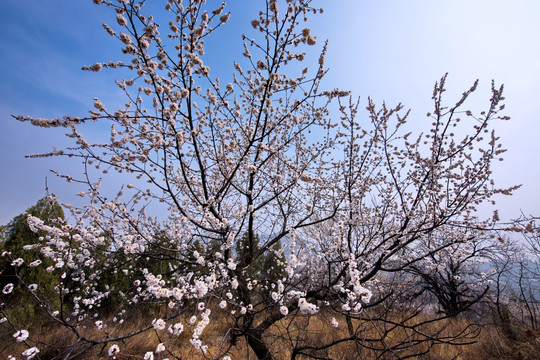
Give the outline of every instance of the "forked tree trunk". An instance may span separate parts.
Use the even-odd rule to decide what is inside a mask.
[[[262,338],[262,332],[256,329],[251,329],[253,330],[248,331],[246,335],[246,339],[248,344],[251,348],[259,360],[274,360],[274,358],[268,347],[267,347]]]

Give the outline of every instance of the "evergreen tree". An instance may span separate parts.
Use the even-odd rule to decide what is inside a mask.
[[[248,258],[252,259],[256,254],[260,247],[259,240],[259,235],[254,233],[250,236],[248,232],[245,232],[240,240],[236,244],[236,250],[238,258],[240,261],[244,260]],[[245,274],[246,278],[253,280],[259,280],[263,262],[264,262],[264,258],[260,257],[256,259],[253,259],[245,269]]]
[[[64,220],[64,212],[54,196],[48,196],[41,199],[23,213],[16,216],[7,224],[0,228],[0,251],[3,255],[0,259],[0,290],[8,284],[13,284],[15,289],[25,287],[19,279],[23,280],[25,285],[39,284],[38,291],[44,294],[50,299],[57,297],[54,287],[58,282],[53,273],[46,271],[47,267],[54,265],[53,261],[43,256],[40,252],[41,246],[35,246],[43,241],[43,233],[34,233],[30,228],[27,222],[27,215],[29,214],[43,220],[46,223],[50,224],[57,219]],[[11,294],[2,294],[8,303],[23,304],[25,315],[31,315],[34,309],[29,301],[32,297],[28,291],[12,291],[16,298],[11,298]],[[18,259],[24,258],[24,262],[18,266]],[[34,266],[40,262],[40,266]]]
[[[269,283],[276,283],[280,280],[286,277],[285,264],[286,259],[283,252],[281,242],[277,241],[270,251],[266,253],[261,267],[261,280],[265,281]]]

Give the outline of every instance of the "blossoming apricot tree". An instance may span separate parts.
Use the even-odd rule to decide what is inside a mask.
[[[111,357],[123,352],[121,340],[145,331],[154,331],[160,335],[160,352],[179,357],[170,338],[187,333],[193,347],[207,358],[228,358],[239,339],[243,339],[259,360],[276,358],[273,341],[282,341],[290,356],[321,356],[334,347],[349,344],[390,354],[407,354],[412,344],[455,341],[455,336],[425,330],[426,320],[414,320],[419,310],[394,311],[391,306],[396,300],[392,287],[382,287],[386,280],[422,260],[467,239],[452,238],[428,247],[425,240],[444,227],[487,229],[491,224],[475,218],[475,207],[496,194],[512,192],[495,188],[491,179],[491,162],[503,152],[491,127],[494,120],[501,119],[502,88],[493,87],[486,111],[476,115],[462,108],[477,82],[452,107],[443,105],[446,75],[433,88],[432,128],[424,135],[403,132],[408,116],[400,104],[394,108],[368,101],[366,118],[359,121],[361,106],[343,90],[321,90],[321,82],[326,73],[324,44],[315,68],[299,67],[318,40],[303,23],[315,12],[310,0],[266,0],[257,18],[251,21],[253,38],[244,36],[244,57],[235,62],[232,80],[224,85],[207,65],[204,42],[230,19],[224,3],[209,10],[205,0],[163,0],[163,10],[147,12],[148,3],[138,0],[94,0],[98,4],[115,10],[116,24],[103,26],[109,35],[118,40],[130,62],[108,62],[85,66],[84,70],[118,69],[128,75],[115,83],[128,99],[124,107],[113,110],[96,97],[90,116],[47,119],[16,117],[39,127],[66,127],[77,146],[45,155],[79,157],[85,164],[82,179],[69,174],[61,177],[86,184],[88,190],[78,194],[89,201],[81,208],[71,207],[71,219],[51,226],[32,216],[27,219],[33,230],[46,232],[40,244],[42,255],[55,261],[49,272],[58,273],[58,303],[34,294],[51,318],[75,335],[76,341],[61,354],[65,358],[75,357],[96,346],[106,346]],[[167,307],[166,315],[132,332],[122,332],[122,311],[113,320],[101,315],[98,309],[113,300],[117,307],[129,308],[145,302]],[[127,183],[112,197],[101,192],[102,180],[93,176],[94,167],[100,171],[122,173]],[[280,268],[279,275],[260,282],[246,269],[270,255]],[[327,326],[336,329],[332,338],[314,340],[299,323],[328,316]],[[227,335],[216,348],[204,339],[204,328],[226,313]],[[94,122],[110,123],[110,133],[102,142],[90,143],[83,136],[82,125]],[[162,203],[162,218],[150,216],[145,208],[149,201]],[[387,335],[398,330],[414,331],[416,336],[394,341]],[[83,326],[97,327],[99,336],[86,334]],[[235,244],[243,240],[241,257]],[[338,114],[330,112],[335,103]]]

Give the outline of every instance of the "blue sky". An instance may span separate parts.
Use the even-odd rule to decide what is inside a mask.
[[[505,84],[506,112],[513,120],[497,124],[496,128],[506,148],[505,161],[496,165],[494,177],[500,186],[524,185],[513,197],[499,199],[497,206],[504,218],[518,217],[521,211],[527,214],[539,214],[540,194],[536,186],[540,171],[539,112],[540,76],[540,2],[535,0],[459,0],[445,1],[423,0],[354,0],[314,1],[315,6],[324,8],[324,13],[313,18],[309,25],[321,44],[324,39],[330,40],[327,61],[330,72],[325,81],[327,87],[349,89],[365,103],[370,95],[379,103],[384,100],[391,105],[400,102],[411,108],[410,127],[424,128],[428,120],[424,115],[433,108],[430,99],[433,85],[444,73],[449,72],[447,99],[453,101],[478,78],[481,86],[470,105],[476,110],[487,104],[491,79]],[[0,13],[4,16],[0,25],[0,77],[0,224],[4,224],[45,195],[45,177],[51,191],[59,195],[62,201],[70,202],[79,189],[55,178],[48,170],[53,168],[63,172],[79,172],[77,162],[63,159],[24,159],[25,154],[43,152],[67,144],[62,131],[34,128],[11,118],[10,113],[44,117],[86,114],[96,96],[109,103],[124,101],[114,90],[113,79],[119,76],[113,72],[88,73],[80,70],[81,66],[103,61],[122,59],[118,44],[102,30],[101,23],[114,21],[114,16],[105,8],[93,5],[91,0],[1,0]],[[233,59],[242,52],[240,33],[251,31],[250,22],[263,0],[231,0],[227,8],[232,12],[231,20],[223,30],[222,35],[208,44],[210,54],[216,54],[214,70],[230,75]],[[91,135],[99,136],[102,129],[97,126]]]

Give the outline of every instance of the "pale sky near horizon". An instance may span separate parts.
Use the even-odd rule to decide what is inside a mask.
[[[504,219],[519,217],[521,211],[528,215],[539,215],[540,192],[536,186],[540,173],[539,115],[537,108],[540,103],[540,0],[409,0],[355,0],[313,1],[314,7],[324,7],[324,14],[315,16],[308,24],[318,39],[317,51],[325,39],[329,40],[327,63],[330,71],[325,81],[326,87],[349,89],[366,105],[368,95],[380,104],[383,100],[392,105],[400,102],[412,110],[409,125],[423,127],[428,120],[424,114],[432,110],[431,95],[434,83],[445,73],[449,72],[447,97],[449,105],[478,78],[481,84],[471,103],[471,108],[480,109],[488,105],[491,80],[505,84],[506,114],[512,117],[511,121],[497,124],[495,128],[507,150],[504,162],[496,164],[494,175],[497,184],[504,186],[524,184],[512,198],[500,198],[496,205]],[[102,30],[101,23],[114,21],[114,15],[102,7],[94,6],[91,0],[1,0],[0,13],[3,17],[0,27],[0,77],[0,224],[4,224],[44,196],[46,177],[50,191],[59,195],[61,201],[69,202],[79,189],[57,179],[48,170],[54,168],[62,172],[80,172],[77,162],[61,159],[25,159],[24,154],[44,152],[67,144],[62,131],[34,128],[11,118],[10,113],[41,117],[56,117],[66,115],[85,115],[91,107],[95,96],[109,103],[124,102],[114,91],[115,72],[90,73],[81,71],[81,66],[118,59],[121,54],[117,43]],[[232,13],[231,20],[223,31],[223,36],[212,43],[223,62],[217,62],[217,71],[232,72],[232,60],[242,52],[241,34],[252,31],[250,24],[261,1],[230,0],[227,7]],[[108,130],[96,128],[94,135],[108,136]]]

